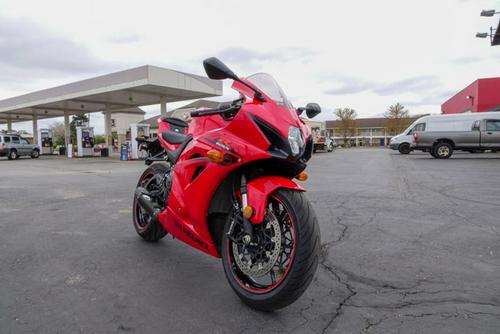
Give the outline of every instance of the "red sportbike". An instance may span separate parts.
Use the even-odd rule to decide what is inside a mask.
[[[134,226],[138,234],[147,241],[158,241],[168,233],[195,248],[216,257],[221,257],[227,279],[238,296],[251,307],[262,310],[273,310],[289,305],[302,295],[312,280],[317,267],[320,247],[320,233],[313,207],[304,195],[304,189],[292,179],[306,180],[307,175],[304,171],[313,149],[311,131],[299,116],[304,110],[310,118],[321,112],[320,106],[312,102],[304,108],[295,109],[272,77],[261,73],[241,79],[216,58],[208,58],[203,64],[209,79],[234,79],[232,87],[240,93],[240,99],[213,109],[198,110],[191,113],[192,119],[190,124],[175,118],[162,118],[159,122],[159,141],[165,152],[147,160],[150,165],[140,178],[135,193],[133,207]]]

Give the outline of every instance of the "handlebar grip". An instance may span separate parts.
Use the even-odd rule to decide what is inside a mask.
[[[202,109],[193,111],[190,113],[191,117],[196,117],[212,115],[216,114],[220,114],[234,110],[234,107],[230,106],[230,105],[225,108],[209,109]]]
[[[215,109],[202,109],[193,111],[190,113],[191,117],[195,117],[206,116],[216,114],[223,112],[225,111],[218,108]]]

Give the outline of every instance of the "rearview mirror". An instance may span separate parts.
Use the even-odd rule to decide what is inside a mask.
[[[223,63],[219,59],[215,57],[211,57],[204,60],[203,63],[204,68],[207,75],[210,79],[220,80],[225,79],[229,79],[238,80],[239,78]]]
[[[305,108],[306,114],[308,118],[312,118],[316,116],[320,113],[321,113],[321,107],[316,103],[308,103]]]

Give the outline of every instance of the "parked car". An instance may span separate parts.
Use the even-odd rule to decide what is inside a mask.
[[[500,112],[483,112],[478,113],[426,116],[421,118],[416,121],[416,126],[413,132],[413,141],[412,148],[428,152],[434,157],[440,159],[446,159],[452,156],[454,150],[467,151],[473,153],[489,150],[495,151],[500,149]]]
[[[16,134],[4,134],[0,133],[0,157],[4,157],[7,156],[9,160],[14,160],[22,156],[31,156],[31,158],[38,158],[40,154],[40,150],[39,146],[35,144],[31,144],[24,138]]]

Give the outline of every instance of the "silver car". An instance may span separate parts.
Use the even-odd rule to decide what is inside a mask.
[[[29,156],[32,158],[38,158],[40,154],[40,150],[39,146],[35,144],[31,144],[24,138],[16,134],[6,134],[0,133],[0,157],[4,157],[7,156],[9,160],[14,160],[22,156]]]

